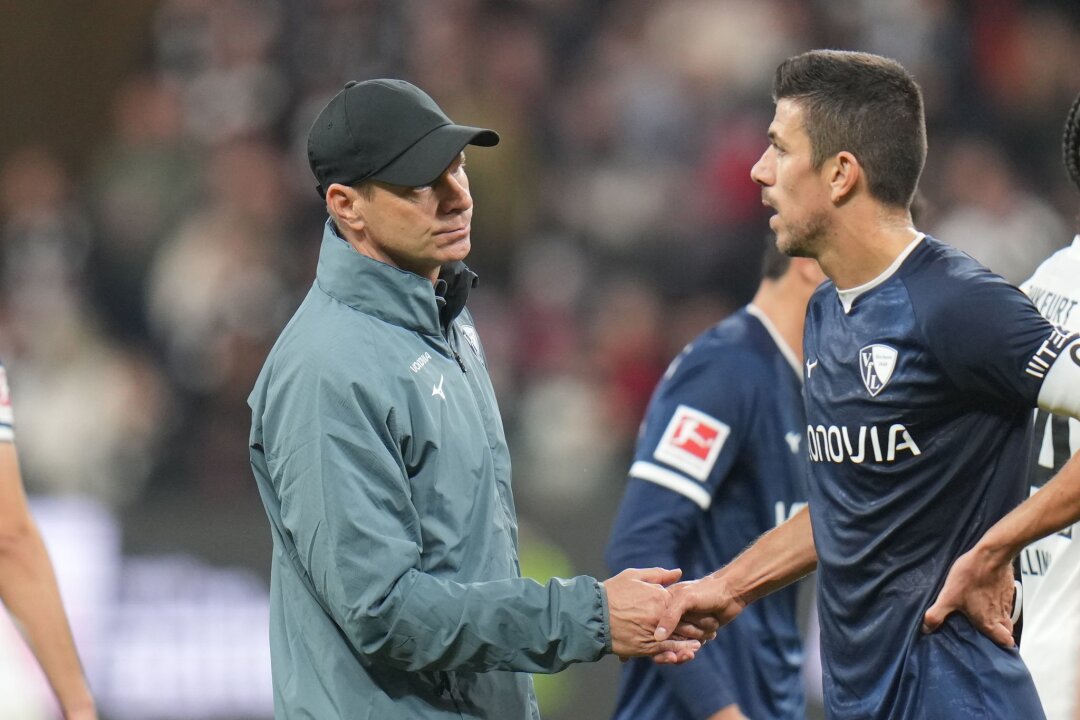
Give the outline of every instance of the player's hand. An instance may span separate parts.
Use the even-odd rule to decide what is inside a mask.
[[[1014,647],[1012,609],[1015,592],[1012,565],[1008,558],[999,558],[977,546],[955,561],[947,576],[945,583],[936,601],[925,613],[922,627],[923,633],[930,633],[938,629],[951,612],[960,612],[967,617],[973,626],[1002,647]]]
[[[718,573],[699,580],[682,583],[669,588],[673,601],[661,618],[656,629],[655,638],[661,641],[676,632],[681,632],[687,622],[704,622],[707,617],[710,628],[715,623],[714,631],[734,619],[745,608],[745,602],[733,594],[723,578],[722,573]]]
[[[749,720],[741,711],[738,705],[733,703],[716,712],[708,717],[707,720]]]
[[[95,708],[92,704],[91,706],[74,709],[65,712],[64,716],[65,720],[99,720]]]
[[[671,603],[671,596],[664,586],[676,582],[681,576],[681,570],[652,569],[628,569],[603,583],[607,595],[612,643],[612,652],[623,659],[641,656],[653,656],[655,661],[661,664],[678,664],[692,660],[702,644],[698,639],[655,638],[654,633],[657,621]]]

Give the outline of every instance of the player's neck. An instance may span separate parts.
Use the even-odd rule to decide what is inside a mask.
[[[800,288],[794,281],[782,279],[778,281],[764,281],[751,302],[767,317],[781,337],[795,355],[801,365],[803,361],[803,333],[807,302],[812,291]]]
[[[909,214],[905,211],[874,217],[861,223],[857,217],[840,223],[827,246],[817,259],[823,271],[834,283],[838,289],[844,290],[854,288],[874,280],[891,265],[918,234],[913,225]]]

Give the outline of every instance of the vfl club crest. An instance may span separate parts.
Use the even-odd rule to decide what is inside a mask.
[[[859,352],[859,360],[861,376],[865,386],[872,397],[876,397],[888,383],[895,369],[898,353],[894,348],[880,344],[873,344],[862,348]]]

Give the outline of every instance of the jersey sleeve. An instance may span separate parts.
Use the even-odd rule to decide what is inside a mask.
[[[656,390],[642,427],[629,475],[633,478],[653,483],[689,500],[703,511],[709,509],[713,497],[725,479],[745,434],[748,412],[752,406],[747,397],[753,386],[752,378],[757,364],[744,352],[729,349],[716,352],[690,352]]]
[[[723,484],[746,434],[749,414],[753,405],[753,374],[756,364],[742,352],[713,352],[691,350],[677,361],[654,393],[639,437],[625,493],[605,556],[613,573],[629,567],[679,567],[679,549]],[[679,703],[695,717],[704,717],[735,701],[733,681],[726,669],[726,658],[714,648],[702,648],[709,656],[687,665],[660,669]]]
[[[1077,336],[1056,329],[1040,314],[1025,294],[990,272],[982,269],[966,273],[960,278],[947,278],[940,290],[912,293],[914,307],[924,330],[929,348],[941,364],[944,372],[960,390],[988,401],[1030,407],[1037,406],[1047,375]],[[1080,394],[1080,384],[1074,383],[1072,395]]]
[[[749,405],[747,385],[739,375],[734,358],[723,353],[710,356],[692,350],[681,358],[655,391],[640,433],[625,492],[613,529],[606,556],[610,569],[615,573],[629,567],[678,566],[676,554],[682,542],[709,507],[736,457],[745,432]]]

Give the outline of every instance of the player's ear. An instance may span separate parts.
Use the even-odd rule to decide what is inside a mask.
[[[838,205],[850,199],[861,176],[861,165],[853,154],[847,151],[841,151],[826,163],[827,178],[830,188],[830,198],[833,203]]]
[[[357,232],[361,232],[365,225],[361,200],[361,194],[354,188],[333,182],[326,190],[326,205],[328,213],[332,216],[339,227],[348,227]]]

